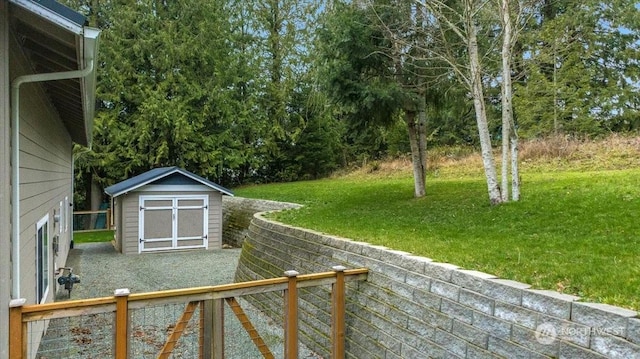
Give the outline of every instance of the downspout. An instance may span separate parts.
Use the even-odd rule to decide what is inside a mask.
[[[20,173],[19,155],[20,151],[19,140],[20,135],[19,128],[19,102],[20,86],[25,83],[43,82],[48,81],[78,78],[84,78],[92,73],[94,65],[94,59],[89,57],[86,67],[82,70],[78,70],[62,72],[26,75],[17,77],[12,81],[11,88],[11,115],[12,137],[11,153],[12,169],[12,192],[11,196],[12,210],[11,216],[12,228],[12,298],[15,299],[21,298],[20,289],[20,187],[19,183],[20,179]]]
[[[72,144],[72,152],[71,181],[70,198],[67,204],[66,202],[65,206],[69,207],[74,203],[75,175],[75,158],[74,147]],[[65,208],[70,215],[66,218],[67,224],[68,222],[70,226],[69,235],[69,250],[74,248],[74,219],[73,210],[69,210],[68,208]]]

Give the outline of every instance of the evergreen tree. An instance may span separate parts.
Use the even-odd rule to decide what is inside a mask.
[[[154,167],[167,166],[180,166],[209,178],[225,179],[221,170],[223,165],[240,166],[235,159],[242,156],[237,153],[243,149],[227,145],[234,141],[232,85],[229,72],[230,58],[229,26],[222,3],[203,1],[184,1],[166,2],[148,0],[144,1],[110,1],[100,2],[101,9],[107,7],[107,11],[78,6],[91,14],[98,14],[97,20],[104,28],[101,44],[98,95],[100,102],[95,123],[94,145],[91,151],[81,151],[85,160],[77,165],[82,173],[90,173],[103,187]]]
[[[622,114],[637,113],[637,94],[640,78],[640,12],[635,1],[624,0],[586,1],[564,0],[544,3],[539,10],[540,14],[523,35],[523,61],[526,71],[526,78],[516,86],[514,103],[521,133],[528,137],[560,133],[596,135],[609,127]]]
[[[415,22],[423,22],[421,13],[417,12],[414,5],[400,1],[379,1],[367,6],[334,2],[332,9],[327,15],[321,36],[320,58],[327,91],[349,119],[350,127],[362,134],[372,134],[380,127],[389,127],[395,124],[396,115],[402,114],[406,125],[411,150],[415,186],[414,196],[419,197],[425,196],[426,156],[426,118],[428,94],[424,72],[427,67],[422,57],[415,53],[423,49],[424,33],[413,23],[407,25],[406,18],[413,18]],[[405,36],[403,42],[395,41],[396,36]]]

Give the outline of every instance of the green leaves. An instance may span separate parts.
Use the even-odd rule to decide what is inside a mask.
[[[98,12],[106,16],[101,21],[109,25],[102,40],[99,97],[102,102],[97,121],[100,125],[95,137],[94,150],[101,160],[90,165],[104,184],[110,184],[155,167],[175,165],[187,168],[206,176],[214,175],[221,158],[222,131],[215,125],[227,121],[228,105],[225,79],[217,75],[229,67],[229,45],[225,44],[228,28],[222,5],[205,1],[159,3],[151,0],[142,1],[108,2],[109,12]]]
[[[98,89],[98,105],[93,148],[76,163],[84,176],[89,172],[100,185],[108,185],[157,166],[178,165],[229,186],[251,182],[265,182],[319,177],[346,163],[408,149],[406,124],[398,124],[403,115],[425,107],[430,144],[476,143],[478,136],[474,134],[468,90],[455,84],[455,72],[445,62],[464,59],[468,50],[458,34],[417,10],[418,3],[395,0],[375,0],[373,8],[339,1],[284,0],[246,1],[67,0],[72,7],[86,12],[92,25],[102,27]],[[526,138],[557,132],[595,135],[606,130],[634,130],[640,126],[638,87],[640,82],[640,16],[632,0],[583,1],[563,0],[532,9],[521,21],[520,42],[514,47],[519,61],[514,62],[516,120],[518,132]],[[493,115],[499,111],[499,95],[494,90],[499,82],[496,44],[500,32],[492,2],[476,16],[484,67],[483,82],[489,89],[487,99],[491,134],[500,131]],[[442,2],[450,6],[445,12],[456,21],[462,3]],[[437,45],[444,58],[430,56]],[[464,69],[468,61],[458,61]]]
[[[270,181],[322,175],[336,167],[336,155],[327,156],[329,163],[320,170],[298,164],[310,162],[308,150],[317,152],[317,147],[332,149],[338,148],[342,133],[328,137],[310,132],[340,127],[325,108],[326,98],[317,94],[310,64],[315,24],[321,3],[290,0],[272,0],[261,3],[239,1],[213,2],[204,0],[160,2],[155,0],[92,1],[70,0],[72,6],[94,15],[92,19],[104,28],[101,46],[98,96],[100,101],[94,145],[82,166],[93,178],[84,180],[108,185],[155,167],[177,165],[230,186],[251,181]],[[318,141],[307,147],[305,141]]]

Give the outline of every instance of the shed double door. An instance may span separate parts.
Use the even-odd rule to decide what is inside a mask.
[[[208,195],[186,195],[184,196],[140,196],[139,231],[139,252],[161,251],[181,249],[207,248],[208,242]]]

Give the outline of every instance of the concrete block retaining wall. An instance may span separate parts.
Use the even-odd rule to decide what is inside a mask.
[[[637,312],[602,304],[577,302],[580,298],[551,291],[529,289],[526,284],[498,278],[486,273],[463,269],[451,264],[434,262],[430,259],[281,224],[255,215],[248,228],[236,274],[236,282],[281,276],[285,270],[295,269],[302,274],[329,270],[333,265],[343,265],[348,268],[367,267],[370,271],[367,282],[349,283],[347,290],[347,357],[352,358],[585,358],[640,358],[640,320]],[[300,340],[323,357],[329,357],[330,296],[328,287],[300,290]],[[282,294],[252,296],[247,299],[275,320],[282,320]]]
[[[243,241],[247,234],[250,221],[255,213],[277,210],[300,208],[299,204],[253,199],[238,197],[223,196],[222,206],[223,212],[223,243],[236,247],[242,246]]]

